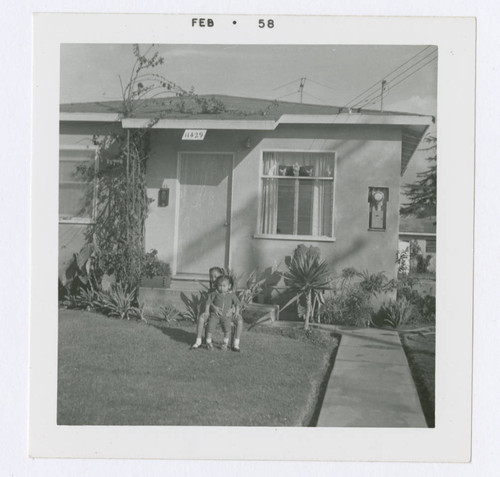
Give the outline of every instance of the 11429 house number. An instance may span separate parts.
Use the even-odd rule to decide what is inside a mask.
[[[206,129],[202,130],[194,129],[186,129],[183,134],[182,139],[183,140],[203,140],[205,136],[207,131]]]

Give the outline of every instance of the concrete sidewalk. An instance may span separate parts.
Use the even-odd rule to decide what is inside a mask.
[[[359,330],[341,331],[342,337],[319,417],[317,427],[427,427],[418,396],[404,352],[397,332],[385,330],[365,329]]]

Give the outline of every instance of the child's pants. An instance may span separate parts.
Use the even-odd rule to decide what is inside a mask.
[[[230,334],[231,328],[232,318],[230,314],[228,314],[225,316],[219,316],[214,313],[211,313],[208,320],[207,331],[208,333],[213,334],[216,328],[218,323],[220,322],[223,331],[226,336]]]

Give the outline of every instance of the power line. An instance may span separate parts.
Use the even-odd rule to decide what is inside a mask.
[[[434,50],[419,60],[411,66],[401,72],[393,78],[388,81],[388,84],[392,83],[394,80],[402,76],[403,74],[412,69],[430,56],[435,53],[435,50]],[[370,98],[373,94],[377,94],[378,96],[378,91],[376,91],[369,94],[364,98],[355,103],[350,106],[351,108],[355,108],[360,104],[370,100]],[[433,60],[438,57],[436,57],[431,60],[432,62]]]
[[[312,97],[322,102],[324,104],[328,104],[325,101],[320,98],[313,95],[307,92],[304,92],[304,94]]]
[[[393,89],[401,83],[422,69],[429,64],[437,59],[438,57],[436,56],[427,62],[423,65],[422,65],[416,70],[412,72],[393,85],[386,89],[388,90],[388,91]],[[370,104],[370,105],[375,103],[381,96],[380,92],[375,98],[370,98],[365,100],[365,102],[359,107],[361,108],[367,104],[371,100],[372,100]]]
[[[300,81],[302,78],[299,77],[289,82],[276,87],[271,90],[272,91],[274,91],[281,88],[285,86],[287,86],[296,82],[296,81]]]
[[[297,93],[299,92],[295,91],[294,92],[283,95],[277,98],[278,99],[279,99],[290,96],[295,94],[299,94]]]
[[[316,84],[331,90],[336,91],[336,89],[329,86],[323,84],[312,79],[308,78],[307,78],[309,81]]]
[[[428,46],[423,49],[413,56],[408,60],[386,75],[381,79],[346,103],[343,107],[345,108],[346,107],[355,100],[362,96],[369,91],[375,87],[379,86],[381,81],[387,78],[407,64],[415,58],[431,47],[432,46]]]

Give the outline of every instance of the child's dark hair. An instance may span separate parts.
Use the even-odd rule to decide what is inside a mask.
[[[216,266],[209,268],[209,274],[214,271],[216,271],[220,273],[222,275],[224,275],[224,271],[223,268]]]
[[[226,281],[228,282],[231,290],[232,290],[234,285],[234,281],[232,277],[229,275],[220,275],[215,281],[215,286],[218,287],[221,282]]]
[[[218,272],[219,276],[225,275],[224,274],[224,270],[220,267],[216,266],[209,268],[209,276],[210,288],[215,288],[216,284],[216,280],[212,281],[212,276],[211,278],[212,272]]]

